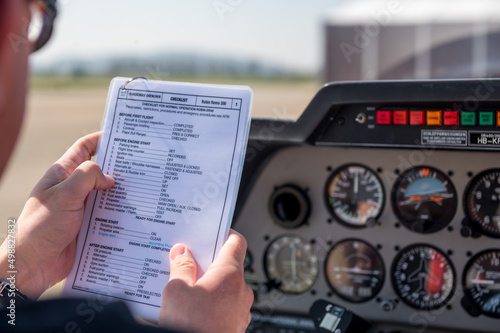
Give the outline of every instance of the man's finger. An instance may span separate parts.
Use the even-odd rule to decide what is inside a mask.
[[[216,258],[213,264],[220,264],[225,265],[229,263],[234,264],[236,260],[237,264],[242,266],[246,255],[247,243],[245,238],[240,234],[233,230],[230,231],[227,241],[224,244]]]
[[[103,173],[97,164],[90,161],[86,161],[76,168],[70,176],[60,184],[62,192],[80,202],[82,202],[86,198],[90,191],[94,189],[99,190],[108,189],[114,185],[114,179],[110,176]]]
[[[170,250],[170,281],[178,279],[184,282],[189,286],[193,286],[196,282],[197,266],[194,258],[191,252],[185,245],[181,244],[177,244]]]

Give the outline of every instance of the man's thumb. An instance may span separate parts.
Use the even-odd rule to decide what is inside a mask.
[[[170,281],[176,279],[181,280],[187,284],[187,285],[192,286],[196,283],[197,267],[195,260],[191,252],[185,245],[181,244],[177,244],[171,248],[170,255]]]

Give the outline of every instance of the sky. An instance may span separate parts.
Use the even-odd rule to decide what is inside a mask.
[[[147,0],[140,1],[120,0],[59,0],[59,14],[56,22],[55,31],[49,44],[31,58],[34,66],[70,59],[97,58],[116,55],[129,56],[144,56],[168,52],[190,52],[245,59],[265,61],[301,71],[319,71],[324,58],[324,25],[327,11],[344,0],[316,0],[312,1],[286,0]]]

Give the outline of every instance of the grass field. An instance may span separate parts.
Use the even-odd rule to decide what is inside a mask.
[[[0,221],[6,221],[0,223],[0,237],[7,232],[6,222],[9,218],[19,216],[25,201],[34,185],[42,176],[47,168],[62,155],[69,146],[79,137],[99,130],[106,99],[110,77],[86,77],[76,78],[58,77],[34,77],[31,82],[31,90],[28,97],[27,112],[22,133],[12,159],[0,182]],[[267,80],[255,78],[207,78],[185,77],[169,78],[173,81],[182,81],[250,85],[254,91],[253,117],[287,118],[296,119],[303,111],[320,86],[320,82],[313,79],[304,79],[288,78]]]

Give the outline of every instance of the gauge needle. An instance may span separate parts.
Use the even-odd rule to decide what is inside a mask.
[[[471,281],[471,283],[478,284],[493,284],[496,282],[493,280],[487,280],[479,279],[475,279]]]
[[[418,200],[412,199],[415,197],[411,197],[407,199],[407,200],[399,202],[398,204],[399,206],[403,206],[413,204],[415,204],[415,200],[416,201]]]
[[[356,171],[354,181],[354,193],[356,194],[358,193],[359,185],[358,186],[359,182],[359,175]]]
[[[292,244],[291,251],[292,249],[291,256],[291,262],[292,278],[295,280],[297,276],[296,265],[296,257],[297,253],[296,252],[296,248],[295,244]]]
[[[423,260],[420,260],[418,266],[412,273],[408,275],[408,277],[407,282],[412,283],[418,281],[419,285],[417,289],[416,287],[416,292],[420,292],[423,288],[423,284],[425,279],[425,277],[427,274],[426,270],[424,269],[424,265]]]
[[[381,272],[377,270],[367,270],[361,269],[357,267],[353,268],[345,267],[336,267],[335,266],[334,271],[339,271],[351,273],[355,273],[371,275],[371,274],[376,275],[377,275]]]
[[[500,286],[500,283],[496,283],[496,281],[494,280],[489,280],[475,279],[470,282],[477,285],[486,285],[486,287],[484,288],[489,289],[498,290]]]

